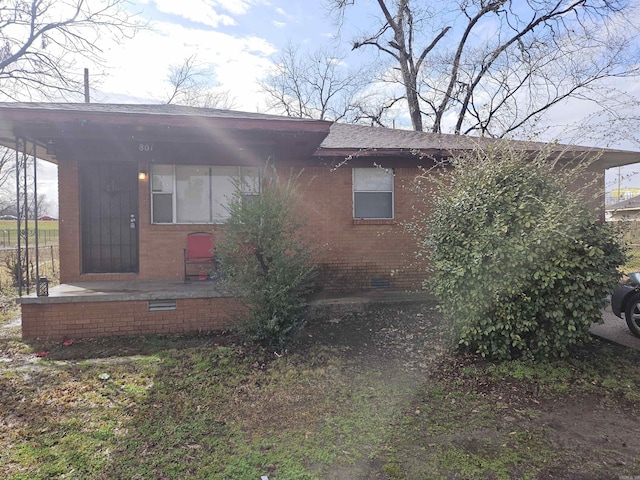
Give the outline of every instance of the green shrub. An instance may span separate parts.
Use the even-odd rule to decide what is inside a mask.
[[[237,289],[248,308],[248,314],[244,322],[244,330],[252,339],[281,350],[292,334],[301,317],[306,304],[305,298],[313,286],[315,268],[312,262],[312,249],[300,233],[304,223],[299,215],[297,188],[298,176],[290,175],[288,181],[279,180],[275,170],[268,166],[260,195],[249,197],[243,194],[242,185],[238,185],[236,192],[228,207],[230,217],[227,221],[222,239],[218,244],[217,252],[224,274],[232,286]]]
[[[419,177],[415,188],[431,202],[432,212],[417,216],[411,227],[418,240],[418,255],[431,257],[430,283],[453,327],[454,339],[458,345],[488,357],[506,359],[527,356],[538,358],[565,356],[571,347],[586,340],[591,324],[600,320],[606,296],[619,279],[618,268],[625,262],[625,253],[617,234],[610,225],[598,221],[588,207],[584,196],[571,187],[578,178],[586,178],[585,167],[560,168],[547,152],[542,152],[532,160],[523,153],[504,147],[491,150],[478,151],[453,159],[451,168],[439,168],[431,189],[426,182],[434,178],[433,171]]]

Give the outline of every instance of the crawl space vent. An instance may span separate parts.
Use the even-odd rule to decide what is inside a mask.
[[[371,281],[371,288],[390,288],[390,279],[388,278],[372,278]]]
[[[148,309],[150,312],[165,311],[169,311],[176,310],[176,300],[150,300],[148,304]]]

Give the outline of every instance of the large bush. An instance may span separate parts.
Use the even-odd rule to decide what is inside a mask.
[[[573,188],[578,179],[587,177],[584,167],[560,168],[545,151],[532,160],[521,152],[502,147],[491,150],[477,151],[454,159],[449,167],[441,167],[418,178],[417,189],[431,205],[431,212],[415,218],[412,228],[418,239],[419,255],[431,257],[431,269],[428,285],[439,298],[441,306],[453,327],[454,340],[461,346],[488,357],[505,359],[526,356],[541,358],[567,355],[571,347],[587,339],[590,325],[599,321],[606,297],[619,278],[618,269],[626,258],[617,234],[610,225],[597,221],[595,213],[588,208],[585,196]]]
[[[315,271],[312,261],[312,249],[300,233],[304,223],[300,218],[297,190],[297,176],[292,176],[286,181],[279,180],[275,171],[269,165],[266,170],[261,193],[256,196],[245,196],[243,185],[238,184],[235,194],[227,207],[231,217],[227,220],[222,240],[218,243],[217,252],[224,274],[246,304],[248,313],[243,325],[246,333],[253,339],[277,349],[283,348],[301,318],[305,305],[305,296],[311,289]]]

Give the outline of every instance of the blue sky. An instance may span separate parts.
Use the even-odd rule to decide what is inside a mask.
[[[145,0],[132,2],[130,9],[150,24],[149,28],[138,33],[134,39],[125,41],[120,45],[109,45],[107,52],[107,63],[110,67],[109,76],[101,80],[97,100],[123,99],[125,94],[140,100],[162,101],[168,87],[165,81],[170,65],[180,64],[183,60],[195,54],[200,65],[207,66],[213,71],[220,88],[231,92],[236,108],[251,111],[264,108],[257,82],[266,73],[273,55],[289,41],[314,48],[328,44],[336,30],[320,1],[300,0]]]

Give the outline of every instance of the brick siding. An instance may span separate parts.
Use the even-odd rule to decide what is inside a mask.
[[[418,168],[395,168],[394,220],[353,220],[352,189],[352,169],[344,166],[336,169],[321,167],[305,168],[299,179],[303,213],[307,224],[305,230],[317,249],[321,288],[333,291],[352,291],[371,288],[372,282],[381,281],[393,289],[419,289],[423,275],[423,268],[415,264],[413,239],[403,232],[403,222],[410,220],[413,212],[413,195],[408,189],[408,185],[418,172]],[[187,233],[197,231],[212,231],[215,238],[223,234],[224,225],[152,225],[150,215],[149,180],[139,182],[139,274],[80,274],[79,244],[78,174],[77,163],[60,162],[60,195],[61,282],[86,281],[112,281],[136,279],[180,279],[183,275],[183,252]],[[148,170],[148,165],[142,163],[139,168]]]
[[[24,339],[35,339],[56,341],[117,335],[156,334],[217,331],[237,324],[237,320],[243,311],[243,306],[236,298],[216,298],[176,299],[176,311],[149,311],[149,301],[117,301],[54,303],[31,303],[22,305],[22,334]]]
[[[303,193],[303,204],[307,233],[313,239],[318,250],[317,259],[320,266],[320,283],[323,289],[333,291],[354,291],[372,288],[376,284],[399,290],[420,288],[425,265],[418,265],[414,258],[415,244],[413,238],[405,232],[403,224],[411,219],[413,214],[414,196],[409,190],[409,183],[418,173],[418,168],[396,168],[394,182],[394,220],[363,220],[353,219],[352,168],[342,167],[335,170],[316,168],[306,169],[300,183],[308,186]]]

